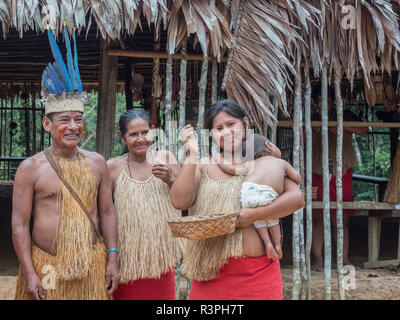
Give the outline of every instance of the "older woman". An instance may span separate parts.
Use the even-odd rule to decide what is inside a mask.
[[[300,208],[303,204],[303,197],[301,192],[293,181],[285,178],[284,185],[285,192],[271,204],[263,207],[240,209],[240,194],[243,177],[230,175],[222,170],[214,160],[219,157],[207,158],[197,162],[198,148],[192,127],[188,125],[182,130],[181,137],[187,151],[187,157],[179,175],[170,190],[172,204],[177,208],[183,210],[195,205],[194,215],[207,215],[215,213],[224,213],[239,212],[236,231],[232,234],[204,240],[189,240],[185,248],[181,272],[187,276],[193,279],[189,299],[282,299],[282,287],[279,260],[273,261],[266,257],[264,245],[253,225],[254,221],[280,218],[288,215]],[[242,163],[241,147],[249,121],[242,107],[233,101],[223,100],[218,102],[208,109],[205,118],[205,128],[211,130],[213,139],[224,153],[224,159],[234,164]]]
[[[133,300],[166,300],[175,299],[174,265],[181,256],[182,252],[182,246],[179,239],[173,238],[165,218],[175,218],[179,216],[178,211],[172,206],[169,195],[169,190],[180,170],[175,157],[169,151],[162,151],[156,152],[151,150],[152,138],[150,117],[145,111],[131,110],[126,112],[120,117],[118,135],[121,140],[126,146],[124,156],[109,160],[108,165],[113,183],[113,194],[118,222],[120,269],[120,284],[114,295],[114,299]]]

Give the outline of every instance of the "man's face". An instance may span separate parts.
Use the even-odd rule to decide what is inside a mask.
[[[52,138],[52,142],[62,146],[69,147],[76,147],[82,138],[83,134],[84,123],[83,118],[83,113],[76,111],[69,111],[65,112],[53,113],[52,116],[43,118],[43,126],[46,131],[49,132]]]

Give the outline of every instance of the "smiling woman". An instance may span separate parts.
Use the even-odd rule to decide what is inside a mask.
[[[239,216],[234,233],[218,237],[201,240],[187,240],[181,270],[184,275],[192,279],[192,285],[189,299],[211,299],[215,300],[250,299],[282,299],[282,287],[279,260],[273,261],[266,257],[264,246],[253,225],[254,221],[282,217],[290,214],[302,206],[302,194],[294,183],[285,180],[285,192],[270,205],[256,208],[240,208],[240,194],[243,180],[243,176],[237,176],[224,172],[220,167],[218,162],[222,157],[215,156],[197,161],[198,147],[194,137],[194,129],[189,124],[181,131],[181,139],[187,151],[187,157],[179,175],[171,189],[171,200],[175,207],[184,210],[194,205],[194,215],[202,216],[206,215],[239,212]],[[211,131],[213,138],[223,154],[223,158],[233,164],[239,164],[243,163],[242,154],[242,144],[246,136],[249,121],[242,107],[232,100],[221,100],[209,108],[205,116],[205,128]]]
[[[174,156],[166,151],[152,151],[152,135],[150,118],[146,112],[141,110],[130,110],[121,115],[119,122],[118,138],[126,145],[123,156],[109,160],[108,165],[113,183],[113,192],[118,222],[121,282],[113,297],[118,300],[140,300],[147,299],[158,300],[175,299],[175,288],[174,265],[181,256],[182,246],[180,239],[173,238],[166,222],[166,218],[176,218],[180,215],[177,210],[173,208],[169,196],[169,189],[178,174],[180,169]]]

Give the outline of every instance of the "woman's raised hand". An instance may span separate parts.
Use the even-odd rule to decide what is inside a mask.
[[[195,138],[194,133],[194,128],[189,124],[183,127],[180,133],[180,139],[181,143],[185,146],[186,152],[188,152],[192,155],[196,155],[197,156],[199,149],[198,144]]]

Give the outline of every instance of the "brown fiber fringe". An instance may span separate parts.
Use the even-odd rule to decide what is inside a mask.
[[[60,278],[64,280],[71,280],[85,278],[88,274],[92,259],[92,243],[93,235],[90,222],[88,218],[77,202],[61,181],[58,187],[58,210],[62,211],[61,226],[57,238],[56,270]],[[78,153],[78,157],[74,159],[66,159],[58,156],[58,161],[63,175],[66,180],[76,192],[90,213],[93,204],[97,198],[97,184],[96,179],[89,165],[85,159],[83,153]]]
[[[161,274],[168,272],[182,255],[183,249],[182,239],[173,237],[166,221],[167,218],[179,218],[179,211],[173,208],[170,199],[168,186],[161,180],[152,175],[147,181],[138,181],[130,178],[123,169],[117,181],[114,196],[114,200],[118,223],[118,230],[120,269],[120,283],[146,278],[159,278]]]
[[[186,240],[186,245],[182,265],[181,272],[188,277],[200,281],[205,281],[214,279],[218,274],[221,267],[228,262],[229,257],[239,257],[243,256],[242,232],[242,228],[237,228],[234,233],[219,237],[201,240]],[[234,176],[225,181],[215,181],[210,178],[204,168],[195,205],[194,215],[205,215],[231,213],[238,212],[240,208],[240,197],[241,187],[243,180],[243,176]]]
[[[55,289],[49,289],[45,290],[45,294],[46,300],[108,300],[112,298],[107,294],[105,279],[106,260],[105,247],[99,243],[90,247],[93,258],[89,266],[90,270],[85,278],[76,280],[65,281],[57,277],[55,284]],[[45,252],[33,245],[32,250],[32,259],[35,270],[41,280],[47,276],[44,283],[50,283],[46,281],[49,278],[49,270],[47,266],[56,267],[56,257]],[[15,300],[28,300],[29,298],[25,288],[25,281],[20,268],[19,274],[17,280],[17,284],[15,296]]]

